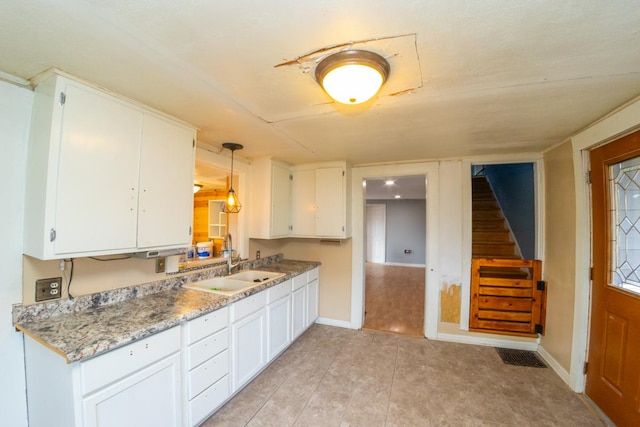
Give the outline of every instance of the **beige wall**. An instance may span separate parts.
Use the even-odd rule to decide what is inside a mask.
[[[109,261],[99,261],[88,258],[75,258],[73,278],[70,291],[73,296],[83,295],[131,286],[164,279],[168,276],[164,273],[155,273],[155,260],[134,258]],[[67,287],[71,266],[70,262],[66,262],[66,267],[64,273],[59,269],[59,260],[44,261],[23,255],[23,305],[35,303],[35,280],[44,278],[63,277],[63,298],[68,298]],[[116,258],[120,257],[116,255],[112,257],[100,257],[101,259]]]
[[[295,260],[317,261],[322,263],[320,270],[319,315],[322,318],[345,322],[350,322],[351,310],[352,239],[342,240],[340,244],[332,243],[324,243],[316,239],[295,239],[291,238],[270,240],[250,239],[249,250],[250,258],[255,258],[256,251],[260,249],[262,257],[283,253],[285,258]]]
[[[571,143],[567,142],[544,154],[545,184],[546,189],[545,202],[545,230],[544,279],[548,284],[546,326],[546,332],[541,341],[541,345],[565,370],[570,371],[574,312],[575,280],[575,265],[576,261],[575,244],[575,232],[576,204],[574,175]]]

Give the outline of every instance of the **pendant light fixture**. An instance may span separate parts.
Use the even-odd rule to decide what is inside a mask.
[[[346,50],[327,56],[317,66],[315,72],[316,80],[331,97],[338,102],[351,105],[359,104],[367,101],[376,95],[387,79],[390,71],[389,63],[381,56],[373,52],[361,50]]]
[[[234,151],[242,149],[243,145],[235,143],[228,142],[222,144],[222,147],[231,150],[231,169],[229,190],[228,191],[224,206],[224,213],[238,213],[242,207],[235,192],[233,188],[233,167]]]

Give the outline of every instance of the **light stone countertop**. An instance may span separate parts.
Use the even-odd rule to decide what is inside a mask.
[[[14,327],[65,358],[69,363],[84,360],[162,331],[226,306],[233,302],[261,291],[319,266],[319,262],[284,260],[280,258],[274,262],[250,264],[247,268],[284,273],[285,276],[264,284],[258,285],[247,291],[230,297],[207,292],[181,288],[182,284],[206,279],[198,275],[194,277],[184,276],[178,280],[175,279],[163,288],[158,286],[148,293],[138,291],[137,287],[131,287],[122,292],[127,296],[110,297],[115,302],[58,314],[38,316],[38,310],[43,304],[35,304],[31,306],[15,306],[26,311],[33,309],[31,313],[17,317]],[[84,298],[90,301],[100,300],[104,296],[97,294]],[[109,293],[119,292],[115,290]]]

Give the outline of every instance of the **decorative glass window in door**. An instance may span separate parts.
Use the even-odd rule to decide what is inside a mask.
[[[640,294],[640,156],[609,166],[610,192],[611,196],[610,205],[611,230],[610,239],[611,268],[610,277],[610,285]]]
[[[209,229],[208,236],[210,239],[217,238],[224,238],[226,234],[226,214],[224,211],[224,201],[218,200],[209,200]]]

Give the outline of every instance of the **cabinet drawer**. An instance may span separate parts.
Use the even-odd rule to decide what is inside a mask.
[[[191,344],[219,330],[228,326],[228,307],[225,307],[190,321],[187,326],[187,343]]]
[[[228,374],[229,370],[229,361],[228,350],[226,350],[210,359],[188,373],[188,399],[190,400],[224,376]]]
[[[292,291],[299,289],[307,284],[307,276],[306,274],[302,274],[293,278],[292,281],[293,282]]]
[[[101,387],[119,379],[180,350],[180,327],[176,327],[132,343],[104,354],[80,363],[82,394],[85,395]]]
[[[288,280],[284,282],[268,289],[267,290],[267,305],[286,296],[291,292],[291,282],[292,281]]]
[[[222,330],[188,347],[187,354],[187,361],[188,369],[192,369],[229,347],[228,327]]]
[[[190,402],[188,403],[189,421],[189,425],[193,426],[199,423],[206,417],[212,413],[229,397],[229,376],[227,375],[203,392]]]
[[[319,278],[319,268],[317,267],[307,272],[307,281],[310,282]]]
[[[266,304],[266,292],[260,292],[241,300],[235,303],[231,306],[231,313],[230,317],[231,322],[235,322],[235,321],[244,317],[254,312],[264,308]]]

